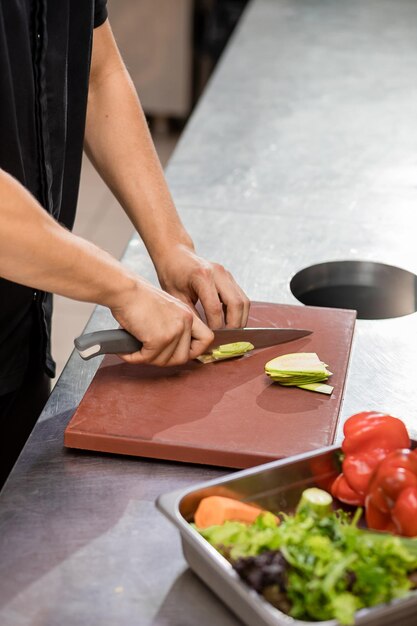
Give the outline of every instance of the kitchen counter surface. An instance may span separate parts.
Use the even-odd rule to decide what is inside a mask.
[[[175,201],[201,255],[228,266],[252,299],[297,304],[289,288],[290,278],[302,268],[318,263],[337,260],[379,261],[417,273],[416,233],[417,179],[417,83],[415,74],[417,6],[413,0],[256,0],[250,4],[184,134],[168,168],[168,178]],[[99,360],[84,362],[73,353],[0,497],[0,622],[6,626],[39,625],[123,625],[232,626],[240,622],[186,567],[176,530],[154,508],[157,495],[217,477],[227,470],[64,450],[63,431],[93,376]],[[417,328],[416,313],[398,319],[358,320],[337,439],[341,438],[342,419],[362,409],[383,410],[403,418],[414,438],[417,432],[417,403],[414,397],[417,362]],[[142,242],[132,237],[123,262],[150,280],[156,279]],[[98,307],[89,323],[88,331],[115,326],[107,311]]]

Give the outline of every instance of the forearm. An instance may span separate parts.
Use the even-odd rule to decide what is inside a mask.
[[[137,95],[116,47],[108,23],[95,31],[85,141],[86,152],[103,178],[119,201],[143,239],[151,257],[155,263],[164,251],[177,244],[183,244],[192,248],[192,241],[182,225],[169,192],[159,160],[155,151]]]
[[[228,271],[221,265],[202,259],[195,253],[193,243],[182,224],[168,189],[138,98],[119,53],[107,21],[94,32],[85,144],[87,154],[130,218],[143,240],[156,268],[160,284],[164,290],[192,307],[200,299],[210,328],[219,328],[225,323],[231,327],[245,326],[248,317],[249,301]]]
[[[138,363],[152,363],[156,365],[174,365],[183,363],[203,353],[213,338],[211,331],[182,303],[152,286],[146,281],[130,272],[111,256],[94,245],[74,235],[59,225],[15,179],[0,170],[0,277],[37,289],[56,293],[75,299],[97,303],[109,307],[113,315],[122,326],[142,341],[143,347],[140,352],[123,357],[128,361]]]
[[[57,223],[17,181],[0,169],[0,277],[41,290],[57,293],[74,299],[93,302],[112,307],[117,303],[119,294],[133,287],[135,280],[113,257],[90,243],[72,234]]]

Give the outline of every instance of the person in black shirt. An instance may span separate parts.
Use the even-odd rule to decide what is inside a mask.
[[[106,0],[0,0],[0,482],[6,477],[47,397],[49,377],[54,376],[54,363],[50,353],[51,293],[108,306],[118,323],[143,341],[142,351],[122,357],[128,362],[165,366],[183,363],[203,353],[213,338],[211,328],[245,326],[248,317],[249,301],[227,269],[199,257],[177,214],[152,143],[140,104],[117,48],[107,16]],[[116,196],[142,238],[153,261],[162,290],[157,288],[127,269],[106,252],[71,233],[75,215],[83,146],[99,173]],[[206,326],[197,315],[193,306],[199,299],[207,316]]]

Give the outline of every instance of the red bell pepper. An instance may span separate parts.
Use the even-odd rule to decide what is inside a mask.
[[[344,427],[344,433],[345,437],[342,446],[344,457],[342,465],[342,478],[339,476],[332,485],[332,495],[344,502],[354,505],[364,505],[365,496],[372,472],[381,460],[390,452],[398,448],[409,448],[411,443],[404,422],[392,416],[372,411],[355,414],[346,420]]]
[[[330,491],[332,485],[339,474],[341,467],[341,463],[337,456],[333,451],[310,458],[309,467],[314,479],[314,484],[323,490]]]
[[[365,501],[366,510],[365,514],[368,527],[377,530],[386,531],[401,535],[412,537],[417,536],[417,454],[409,449],[399,449],[388,454],[379,464],[370,481]]]
[[[330,490],[333,496],[337,498],[341,501],[347,504],[354,506],[359,506],[363,504],[365,499],[361,496],[350,487],[343,473],[340,473],[334,481],[331,486]]]

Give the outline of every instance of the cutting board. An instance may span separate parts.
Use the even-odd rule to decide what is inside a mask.
[[[276,326],[306,328],[314,332],[307,337],[265,349],[255,350],[240,358],[204,365],[196,361],[182,366],[163,368],[147,365],[128,365],[115,356],[106,356],[66,429],[64,442],[67,447],[185,462],[243,468],[333,444],[343,392],[354,328],[356,312],[348,310],[257,302],[252,302],[248,326]],[[334,374],[328,382],[335,387],[331,396],[295,388],[284,387],[272,382],[264,373],[264,364],[276,356],[292,352],[316,352]]]

